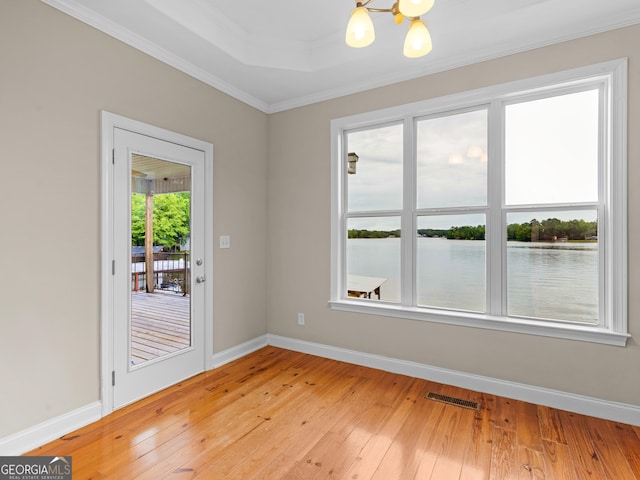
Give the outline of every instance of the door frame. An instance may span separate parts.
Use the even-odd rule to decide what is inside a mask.
[[[213,355],[213,213],[213,144],[105,111],[101,111],[101,238],[100,255],[101,277],[100,327],[101,388],[102,417],[114,411],[112,376],[114,368],[114,341],[113,336],[114,316],[113,305],[115,292],[113,271],[114,249],[114,213],[113,209],[114,187],[113,153],[114,149],[114,129],[118,128],[201,151],[204,153],[205,190],[204,195],[204,273],[207,279],[204,285],[204,348],[202,362],[204,371],[207,366],[207,359]]]

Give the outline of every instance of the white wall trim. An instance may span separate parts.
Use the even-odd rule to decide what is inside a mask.
[[[101,402],[96,401],[90,404],[41,423],[32,427],[0,439],[0,455],[6,456],[21,455],[42,445],[58,438],[66,434],[100,419],[102,409]]]
[[[610,401],[493,378],[436,367],[409,361],[372,354],[296,339],[268,334],[268,344],[273,346],[368,367],[428,380],[436,382],[537,404],[618,422],[640,426],[640,407],[632,405]]]
[[[262,348],[268,345],[268,335],[266,334],[261,336],[224,350],[214,354],[208,359],[206,369],[211,370],[222,366]]]

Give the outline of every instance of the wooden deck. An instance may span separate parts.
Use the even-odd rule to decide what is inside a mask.
[[[132,297],[132,363],[137,364],[175,352],[190,345],[190,297],[180,294],[164,292],[149,293],[143,292],[133,292]]]

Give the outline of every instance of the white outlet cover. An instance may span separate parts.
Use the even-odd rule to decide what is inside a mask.
[[[221,235],[219,239],[221,249],[226,249],[230,248],[230,236],[226,235]]]

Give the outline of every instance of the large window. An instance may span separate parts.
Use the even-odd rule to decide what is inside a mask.
[[[332,121],[333,150],[332,217],[332,308],[622,345],[627,341],[626,296],[626,61],[618,61]]]

